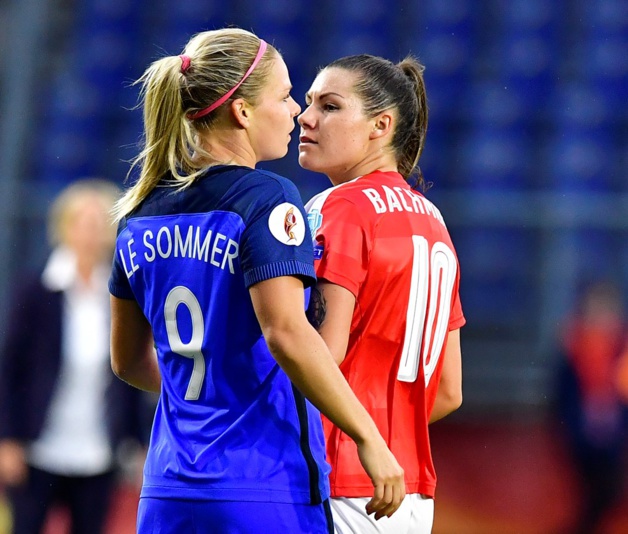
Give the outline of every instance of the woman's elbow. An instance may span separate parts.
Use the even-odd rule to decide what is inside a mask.
[[[451,389],[440,392],[442,405],[445,409],[446,413],[449,414],[457,410],[461,407],[463,400],[462,390],[459,388],[451,388]]]
[[[115,376],[121,379],[123,379],[124,371],[123,367],[115,360],[112,357],[111,362],[111,368]]]
[[[128,372],[128,366],[120,357],[116,357],[116,353],[112,352],[110,360],[111,366],[112,372],[113,370],[114,375],[122,380],[126,381]]]
[[[269,327],[264,330],[263,334],[267,345],[272,355],[280,364],[286,361],[290,360],[290,356],[291,352],[289,348],[290,344],[290,333],[283,329],[275,327]]]
[[[451,410],[450,413],[455,411],[459,409],[462,405],[463,399],[462,391],[459,391],[456,395],[452,397],[450,406]]]

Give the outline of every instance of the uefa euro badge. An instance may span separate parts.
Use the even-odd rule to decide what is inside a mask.
[[[290,203],[282,203],[274,208],[269,217],[268,222],[269,229],[274,237],[280,242],[287,245],[298,246],[303,242],[305,234],[305,222],[302,214],[298,207]]]

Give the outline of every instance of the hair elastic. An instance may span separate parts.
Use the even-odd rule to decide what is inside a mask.
[[[187,119],[194,120],[204,117],[227,101],[232,95],[249,76],[258,64],[267,48],[267,43],[263,40],[260,39],[260,45],[256,56],[252,64],[239,82],[223,96],[209,106],[195,113],[187,114]]]
[[[181,69],[180,69],[182,74],[185,74],[189,68],[191,64],[191,60],[190,56],[186,55],[178,55],[181,60]]]

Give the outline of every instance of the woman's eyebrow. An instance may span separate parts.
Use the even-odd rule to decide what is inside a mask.
[[[317,98],[322,99],[329,96],[336,96],[342,99],[344,99],[345,98],[341,95],[337,93],[330,91],[329,92],[321,93]],[[311,100],[312,97],[310,92],[309,91],[305,93],[305,97],[306,101],[309,99]]]

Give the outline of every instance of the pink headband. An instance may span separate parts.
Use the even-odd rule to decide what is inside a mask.
[[[258,64],[267,48],[267,44],[264,40],[260,40],[260,45],[256,56],[252,64],[239,82],[223,96],[209,106],[195,113],[187,114],[187,118],[191,120],[195,120],[203,117],[207,115],[227,101],[232,95],[249,76]]]

